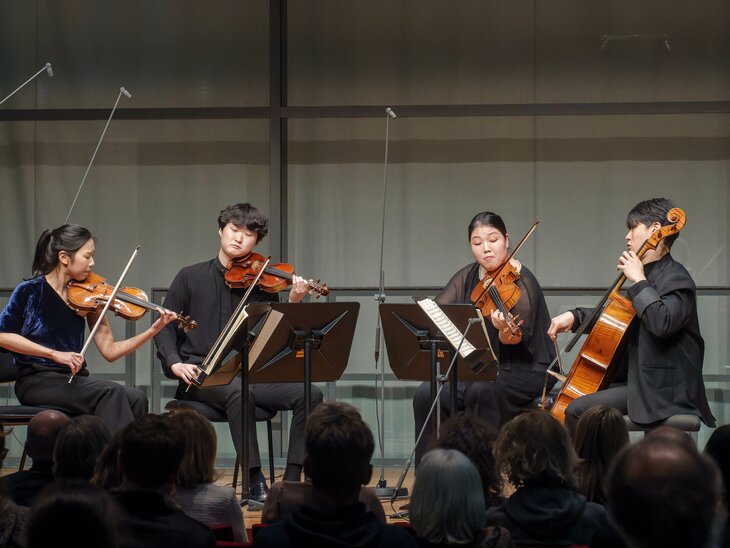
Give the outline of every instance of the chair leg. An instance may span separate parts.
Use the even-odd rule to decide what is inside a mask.
[[[267,427],[268,443],[269,460],[270,482],[272,484],[274,483],[275,479],[274,462],[273,447],[272,420],[266,420]]]
[[[25,469],[24,468],[27,456],[27,444],[24,444],[18,471],[21,472]]]
[[[238,455],[237,456],[235,461],[233,479],[232,485],[235,491],[238,481],[238,476],[240,465],[240,461]]]

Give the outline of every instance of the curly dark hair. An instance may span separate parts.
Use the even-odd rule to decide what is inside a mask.
[[[436,444],[438,448],[457,450],[467,456],[475,466],[479,473],[487,507],[499,504],[504,500],[501,496],[502,486],[501,477],[497,474],[495,457],[493,451],[494,443],[497,437],[497,430],[483,419],[474,415],[468,415],[451,418],[442,424]]]
[[[516,487],[531,486],[578,488],[574,472],[577,461],[567,430],[550,413],[540,410],[534,410],[523,413],[504,425],[495,443],[495,453],[498,471]]]

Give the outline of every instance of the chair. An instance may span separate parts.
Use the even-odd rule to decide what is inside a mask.
[[[70,416],[74,416],[75,414],[63,409],[56,407],[26,406],[24,405],[0,405],[0,424],[7,426],[27,426],[32,418],[38,413],[47,409],[54,409],[62,412]],[[0,383],[7,383],[14,382],[18,376],[18,368],[13,362],[12,354],[5,352],[0,352]],[[23,471],[27,456],[27,446],[24,444],[18,471]]]
[[[215,409],[206,403],[192,400],[179,400],[175,399],[170,401],[165,405],[165,409],[171,411],[177,409],[192,409],[212,422],[228,422],[225,414]],[[272,420],[278,412],[256,406],[255,411],[255,418],[256,422],[266,421],[267,428],[269,463],[270,483],[275,481],[273,446]],[[235,490],[237,486],[240,461],[237,455],[235,465],[232,485]]]
[[[671,416],[664,420],[649,424],[639,424],[634,422],[625,414],[624,420],[630,432],[646,432],[660,426],[670,426],[686,432],[691,435],[696,442],[696,437],[701,425],[701,421],[698,416],[689,414],[680,414]]]

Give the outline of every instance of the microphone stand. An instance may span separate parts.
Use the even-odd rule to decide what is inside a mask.
[[[53,72],[52,68],[51,63],[47,63],[27,80],[7,96],[0,102],[0,106],[5,102],[11,97],[32,81],[44,71],[44,70],[48,73],[49,77],[53,77]]]
[[[440,403],[440,395],[446,383],[440,382],[439,386],[426,418],[417,438],[409,457],[406,461],[395,488],[395,492],[390,496],[390,503],[395,513],[395,517],[405,517],[405,515],[394,510],[393,506],[398,495],[398,490],[402,488],[406,476],[411,466],[417,448],[425,431],[428,426],[436,406]],[[448,379],[455,364],[461,348],[467,336],[472,324],[481,322],[480,318],[470,318],[467,326],[463,334],[461,334],[461,338],[444,377]],[[452,409],[451,414],[452,418],[456,413],[456,409]]]
[[[380,314],[376,313],[376,335],[374,356],[376,369],[380,368],[380,395],[378,404],[376,408],[380,454],[380,475],[375,492],[379,498],[389,498],[397,495],[397,489],[388,488],[384,475],[385,466],[384,461],[384,416],[385,382],[384,359],[379,352],[382,338]],[[380,253],[379,282],[379,289],[374,298],[379,305],[385,302],[383,261],[387,187],[388,148],[389,144],[389,121],[397,117],[394,111],[389,107],[385,109],[386,119],[385,148],[383,178],[383,194]]]
[[[88,174],[108,128],[122,95],[131,100],[131,95],[125,87],[121,87],[117,98],[104,128],[84,174],[68,213],[64,224],[68,223],[72,211],[79,196]]]

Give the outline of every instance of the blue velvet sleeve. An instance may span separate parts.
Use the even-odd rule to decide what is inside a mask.
[[[0,315],[0,332],[7,333],[14,333],[20,335],[24,335],[25,327],[31,324],[35,316],[36,311],[34,305],[37,304],[37,300],[31,279],[18,285],[13,292],[5,308]]]

